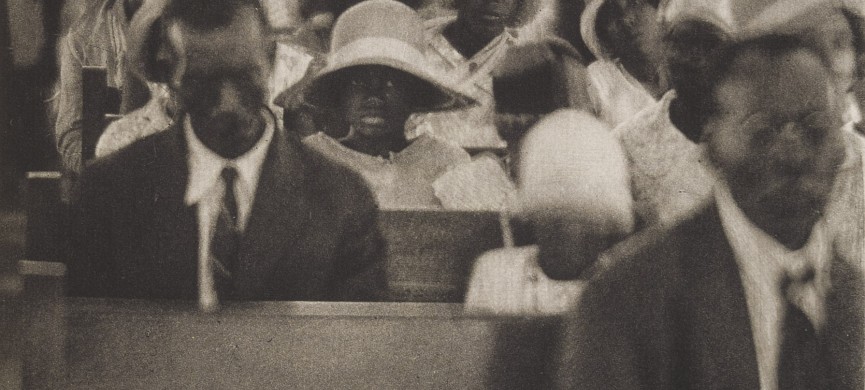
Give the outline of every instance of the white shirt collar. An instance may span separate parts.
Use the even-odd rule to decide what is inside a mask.
[[[257,186],[264,160],[275,132],[275,124],[270,115],[265,115],[266,125],[263,135],[251,149],[242,155],[234,159],[227,159],[220,156],[208,148],[198,139],[193,130],[189,116],[184,117],[184,133],[188,147],[188,164],[189,172],[187,190],[185,196],[185,205],[193,205],[199,202],[214,186],[219,179],[222,171],[226,166],[231,166],[237,169],[239,184],[246,194],[254,194]]]
[[[738,256],[745,245],[752,246],[759,250],[765,257],[785,261],[781,263],[747,261],[748,264],[740,264],[740,267],[744,265],[748,268],[752,266],[767,267],[774,269],[773,274],[782,272],[786,269],[793,270],[797,267],[806,265],[799,262],[808,261],[816,270],[827,265],[831,252],[823,219],[819,220],[814,226],[808,240],[804,246],[797,250],[790,250],[770,235],[752,223],[736,203],[725,183],[721,182],[716,185],[715,196],[725,233]],[[760,263],[755,265],[750,263]]]
[[[802,286],[795,295],[796,305],[808,316],[819,330],[825,323],[825,298],[830,282],[829,273],[832,256],[831,244],[822,219],[815,225],[805,246],[795,251],[791,251],[751,222],[735,202],[726,184],[719,180],[716,186],[715,197],[723,228],[735,256],[743,286],[751,322],[759,370],[761,389],[772,390],[777,388],[777,364],[781,341],[780,335],[785,308],[781,287],[782,277],[788,270],[799,274],[809,263],[815,271],[813,282]]]

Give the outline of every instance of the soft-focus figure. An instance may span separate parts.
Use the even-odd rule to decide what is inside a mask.
[[[107,71],[107,83],[114,93],[109,95],[109,103],[121,110],[137,108],[138,107],[121,107],[121,97],[130,87],[125,59],[126,47],[126,37],[129,21],[143,2],[140,0],[106,0],[89,2],[91,5],[73,25],[70,30],[58,43],[60,69],[56,105],[56,117],[54,134],[64,170],[75,173],[81,171],[82,103],[82,67],[87,66],[96,66],[105,67]]]
[[[708,157],[718,177],[711,203],[674,227],[658,227],[644,231],[608,253],[610,264],[588,285],[564,332],[556,377],[558,388],[651,389],[711,389],[736,388],[787,389],[861,389],[863,385],[863,339],[865,312],[861,263],[838,252],[828,229],[826,214],[837,182],[853,160],[861,159],[861,142],[844,131],[845,93],[838,93],[830,64],[822,54],[794,36],[764,34],[725,48],[712,67],[715,77],[706,84],[706,98],[714,104],[698,105]]]
[[[585,281],[552,280],[541,269],[542,265],[556,275],[568,274],[576,277],[589,273],[601,253],[634,230],[634,214],[625,155],[606,125],[587,113],[574,110],[560,110],[542,119],[524,138],[520,152],[518,203],[517,217],[530,225],[537,240],[537,245],[497,249],[486,253],[477,260],[469,284],[465,305],[467,311],[502,314],[563,313],[576,302]]]
[[[423,53],[422,21],[415,11],[399,2],[378,0],[363,3],[346,11],[335,24],[328,65],[310,82],[305,99],[316,106],[341,114],[348,129],[347,135],[337,140],[324,134],[316,134],[303,139],[305,143],[358,172],[368,181],[382,208],[440,207],[453,192],[450,184],[438,195],[434,185],[450,168],[473,163],[469,155],[456,144],[428,134],[409,141],[402,130],[412,112],[430,112],[471,105],[474,101],[450,86],[446,78],[430,67]],[[509,183],[502,168],[495,162],[493,178],[500,177],[505,189]],[[488,201],[499,205],[493,209],[501,208],[504,199]],[[482,194],[474,198],[486,201],[490,199]]]
[[[588,66],[589,94],[592,101],[591,111],[613,128],[628,119],[663,95],[670,87],[667,77],[662,40],[663,30],[658,14],[659,1],[655,0],[592,0],[587,4],[580,21],[581,35],[587,46],[597,60]]]
[[[267,106],[267,84],[275,48],[262,12],[254,0],[164,0],[152,26],[131,32],[130,42],[143,43],[130,49],[138,53],[135,71],[145,77],[161,68],[179,105],[180,119],[167,130],[147,137],[86,167],[81,179],[79,235],[69,267],[71,295],[160,299],[198,299],[202,308],[213,309],[220,300],[318,300],[375,299],[385,286],[381,261],[383,242],[377,228],[375,202],[361,178],[313,151],[305,150],[297,139],[286,135]],[[169,55],[161,58],[154,48],[167,47]],[[151,46],[145,37],[154,35],[160,38]]]
[[[516,29],[530,20],[537,10],[539,0],[457,0],[454,5],[457,10],[457,16],[437,18],[426,22],[426,53],[433,65],[449,76],[460,86],[460,90],[466,93],[478,102],[478,106],[444,112],[419,114],[412,117],[406,126],[407,138],[412,139],[423,134],[431,134],[467,148],[504,148],[505,142],[499,137],[495,124],[495,101],[492,88],[493,79],[491,72],[497,68],[507,52],[517,43]]]

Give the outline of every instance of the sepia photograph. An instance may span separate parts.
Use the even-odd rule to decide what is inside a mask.
[[[0,0],[0,390],[62,389],[246,389],[865,390],[865,0]]]

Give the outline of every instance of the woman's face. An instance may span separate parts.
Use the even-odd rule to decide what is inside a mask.
[[[821,214],[830,194],[838,169],[844,158],[842,123],[843,103],[831,82],[831,73],[815,53],[804,48],[773,56],[753,49],[737,55],[730,72],[716,89],[717,112],[706,125],[707,145],[713,162],[727,182],[736,202],[749,218],[762,228],[777,237],[793,233],[805,225],[808,231]]]
[[[616,0],[623,13],[623,20],[613,23],[620,24],[623,31],[614,31],[615,39],[623,40],[619,45],[621,53],[615,53],[622,61],[627,69],[635,75],[641,81],[653,84],[664,83],[659,78],[662,72],[658,71],[663,67],[664,59],[663,30],[658,18],[658,11],[656,7],[643,0],[636,1],[630,0]]]
[[[459,18],[463,19],[479,40],[490,40],[502,33],[507,25],[514,16],[522,1],[528,0],[459,0],[458,7]]]
[[[361,66],[348,70],[347,83],[342,96],[342,102],[347,121],[350,126],[352,133],[368,138],[378,138],[402,135],[405,123],[411,113],[410,91],[413,77],[391,67],[377,66]]]

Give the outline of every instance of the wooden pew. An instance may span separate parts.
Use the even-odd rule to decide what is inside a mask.
[[[555,318],[466,317],[458,304],[417,303],[250,302],[229,304],[216,314],[197,313],[193,302],[155,302],[124,300],[69,299],[67,303],[68,317],[68,389],[144,389],[167,388],[235,389],[242,388],[340,389],[358,388],[381,389],[473,389],[546,388],[547,363],[558,322]]]
[[[25,256],[27,260],[46,261],[59,261],[62,254],[66,248],[68,225],[68,209],[61,200],[61,174],[57,172],[27,172],[26,219],[26,247]]]
[[[475,258],[485,251],[503,246],[502,231],[498,213],[430,210],[382,210],[378,223],[387,242],[387,273],[390,289],[387,299],[391,301],[436,302],[463,302],[468,277]],[[29,172],[28,177],[26,259],[41,261],[60,261],[62,255],[68,248],[70,225],[68,206],[61,201],[61,174],[57,172]]]
[[[475,259],[485,251],[504,246],[499,214],[492,212],[480,212],[425,210],[382,210],[379,219],[379,225],[387,243],[387,274],[389,285],[389,300],[396,301],[429,302],[462,302],[464,297],[470,272]]]
[[[64,287],[65,268],[63,264],[47,262],[20,261],[18,265],[18,272],[14,275],[3,275],[0,299],[0,388],[21,389],[58,389],[66,387],[66,361],[65,357],[66,325]]]

